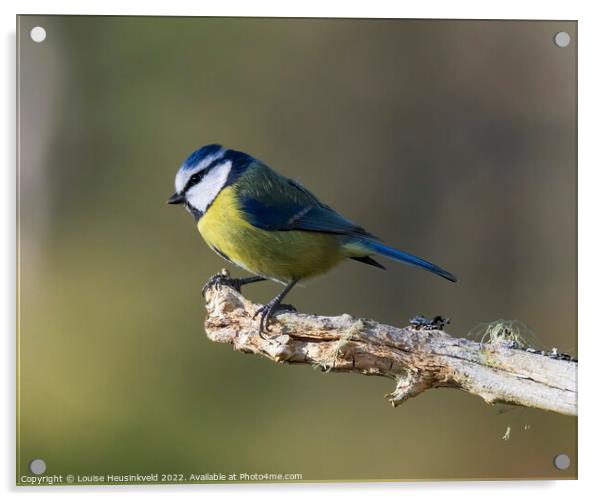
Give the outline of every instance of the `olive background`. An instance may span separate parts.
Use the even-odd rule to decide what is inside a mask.
[[[417,314],[451,317],[450,333],[464,337],[478,324],[502,318],[522,321],[534,334],[536,347],[577,354],[576,297],[576,22],[539,21],[387,20],[131,17],[18,16],[19,111],[18,477],[34,457],[46,460],[49,474],[221,473],[302,473],[305,480],[576,478],[577,420],[537,410],[486,405],[481,399],[456,390],[432,390],[393,410],[382,397],[395,386],[391,380],[346,374],[323,373],[308,366],[280,366],[211,342],[204,336],[201,285],[226,264],[205,246],[186,211],[166,205],[179,164],[195,149],[212,141],[253,154],[285,175],[298,179],[321,199],[390,244],[437,263],[460,277],[455,285],[427,272],[390,262],[386,272],[351,261],[293,291],[288,299],[301,311],[325,314],[350,313],[401,326]],[[281,286],[269,283],[248,286],[245,293],[259,302],[271,299]],[[38,24],[47,29],[47,39],[39,45],[29,40],[29,30]],[[554,469],[553,456],[567,452],[573,461],[566,472]],[[563,50],[552,43],[557,31],[568,31],[574,42]]]

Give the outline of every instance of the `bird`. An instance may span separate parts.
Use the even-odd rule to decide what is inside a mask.
[[[422,268],[453,282],[458,280],[453,274],[426,260],[386,245],[378,238],[322,202],[298,181],[281,175],[260,160],[246,153],[215,144],[210,144],[197,149],[183,161],[175,177],[175,192],[166,203],[183,205],[194,218],[198,231],[209,247],[225,260],[251,273],[251,277],[237,279],[217,274],[206,286],[225,281],[239,290],[244,285],[270,279],[285,286],[279,294],[256,311],[253,318],[259,316],[259,336],[271,330],[269,324],[271,317],[282,306],[282,301],[295,285],[309,278],[325,273],[345,259],[350,259],[379,268],[386,268],[372,256],[380,256]]]

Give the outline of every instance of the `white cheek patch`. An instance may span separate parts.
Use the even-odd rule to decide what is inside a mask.
[[[209,156],[205,158],[195,166],[192,168],[181,168],[178,172],[175,179],[175,189],[178,194],[183,190],[191,176],[207,168],[210,164],[224,156],[226,152],[226,149],[222,148],[214,154]]]
[[[204,213],[208,207],[215,199],[225,185],[232,167],[232,161],[225,161],[211,169],[198,184],[190,188],[186,193],[187,202],[196,209]]]

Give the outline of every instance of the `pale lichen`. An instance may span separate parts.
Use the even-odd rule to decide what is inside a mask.
[[[468,333],[468,337],[477,341],[482,345],[486,344],[497,345],[509,345],[516,348],[524,349],[531,347],[535,344],[535,334],[523,322],[516,320],[508,320],[501,319],[490,322],[485,322],[477,325]]]
[[[332,360],[326,364],[316,364],[315,368],[319,368],[325,372],[329,372],[335,368],[337,360],[342,348],[355,336],[360,335],[364,327],[364,322],[360,319],[358,319],[342,332],[333,349],[333,353]]]

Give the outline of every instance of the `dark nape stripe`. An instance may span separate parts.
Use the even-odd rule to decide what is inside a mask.
[[[193,216],[196,222],[198,222],[203,215],[203,213],[187,202],[185,202],[185,205],[187,209]]]
[[[233,150],[230,150],[224,158],[232,162],[232,166],[228,177],[226,181],[225,186],[229,186],[233,184],[246,170],[253,162],[256,162],[256,159],[245,153]]]

